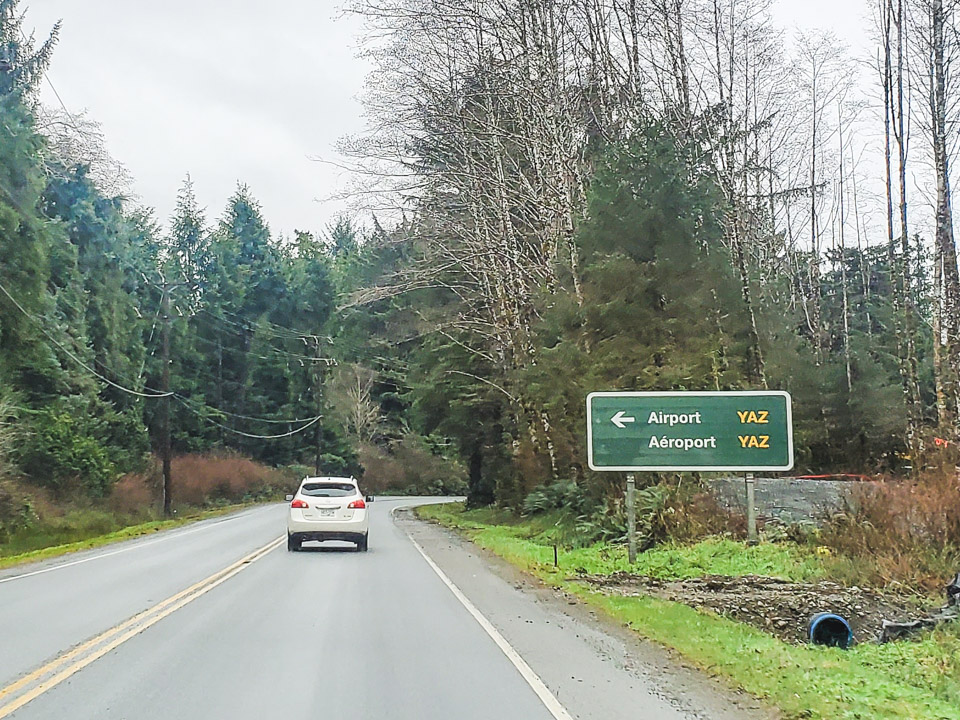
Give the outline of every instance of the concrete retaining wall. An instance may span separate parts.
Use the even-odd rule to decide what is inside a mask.
[[[783,478],[759,478],[755,478],[755,493],[758,517],[768,520],[775,520],[788,524],[800,522],[819,522],[828,515],[844,509],[853,489],[863,484],[855,481],[817,480],[802,480]],[[744,478],[740,477],[715,479],[707,481],[722,506],[746,513]]]

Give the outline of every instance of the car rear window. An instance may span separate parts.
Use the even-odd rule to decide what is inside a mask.
[[[356,493],[356,488],[353,484],[347,483],[325,482],[313,482],[304,484],[300,490],[303,495],[314,497],[342,497],[354,494]]]

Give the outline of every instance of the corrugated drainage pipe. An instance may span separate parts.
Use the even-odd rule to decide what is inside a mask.
[[[853,632],[847,620],[840,616],[832,613],[824,612],[814,615],[809,622],[809,638],[811,643],[845,649],[853,643]]]

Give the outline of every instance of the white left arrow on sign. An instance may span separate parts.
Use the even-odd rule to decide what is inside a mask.
[[[619,411],[611,418],[611,422],[621,429],[625,428],[627,423],[632,423],[636,421],[635,417],[631,417],[625,416],[625,411]]]

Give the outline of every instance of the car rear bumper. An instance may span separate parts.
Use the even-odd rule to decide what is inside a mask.
[[[327,520],[317,521],[289,518],[287,525],[287,530],[289,535],[297,537],[303,540],[345,540],[353,542],[365,536],[368,531],[368,523],[366,517],[345,521],[331,521]]]
[[[289,533],[290,537],[299,542],[316,541],[322,542],[327,541],[342,541],[356,543],[362,541],[366,536],[367,532],[332,532],[325,531],[321,532],[293,532]]]

